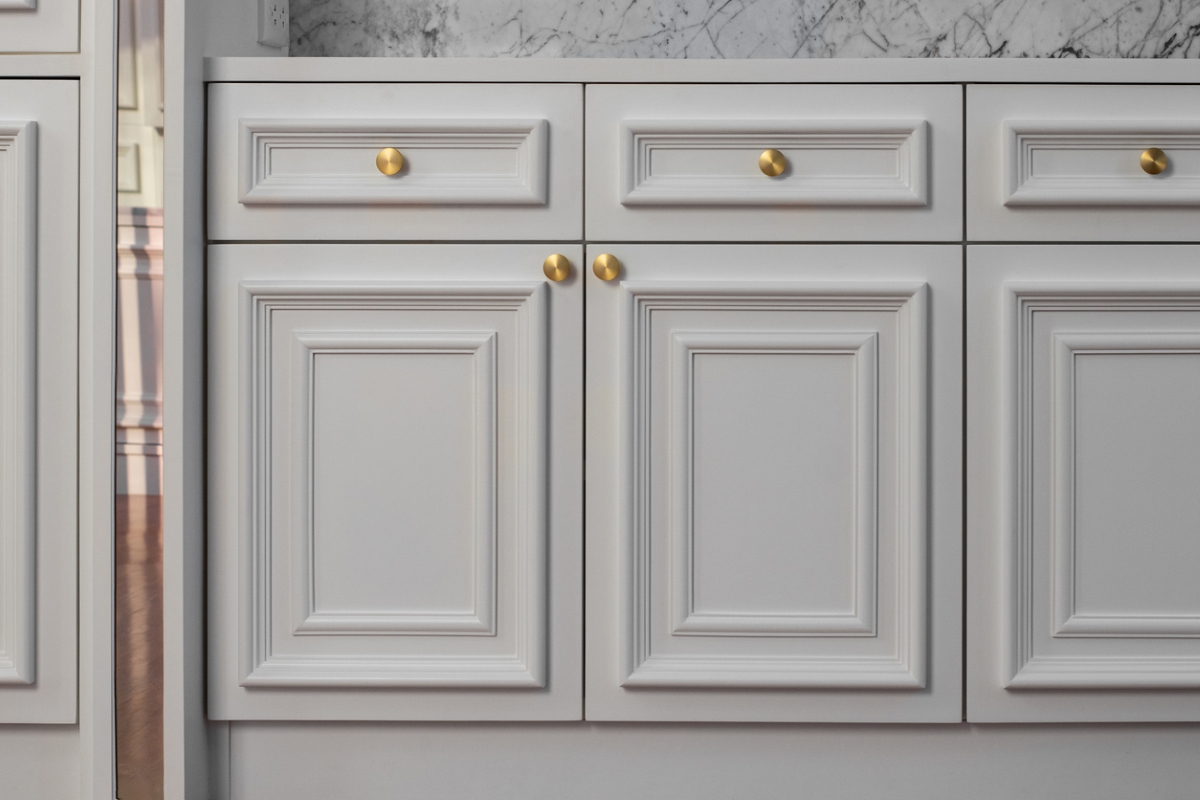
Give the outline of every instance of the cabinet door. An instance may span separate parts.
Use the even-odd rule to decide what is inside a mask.
[[[1194,246],[1046,246],[971,246],[968,256],[968,495],[969,719],[973,721],[1200,721],[1200,492],[1200,282],[1195,271],[1200,249]]]
[[[824,721],[959,721],[961,717],[961,248],[956,246],[589,245],[588,260],[608,251],[623,264],[619,275],[607,283],[589,271],[587,327],[587,718],[617,720]]]
[[[78,86],[77,81],[13,81],[0,81],[0,322],[0,536],[0,723],[73,723],[76,719],[77,610],[76,579],[77,326]]]
[[[210,716],[215,719],[579,719],[581,708],[581,497],[582,283],[578,274],[553,284],[542,273],[549,246],[240,245],[209,248]],[[582,253],[577,245],[560,251],[578,266]]]

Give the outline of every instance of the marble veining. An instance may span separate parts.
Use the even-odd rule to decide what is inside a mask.
[[[1200,58],[1200,0],[714,0],[291,0],[291,56],[728,58],[887,57],[1017,57]]]

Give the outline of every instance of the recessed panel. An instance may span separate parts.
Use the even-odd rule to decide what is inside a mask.
[[[853,615],[855,607],[855,378],[854,355],[786,353],[770,354],[705,353],[693,355],[693,571],[692,614],[767,617],[801,613]]]
[[[475,611],[476,548],[490,543],[489,509],[477,507],[476,479],[481,474],[491,484],[491,469],[480,470],[479,461],[490,455],[489,429],[477,430],[476,392],[490,387],[475,387],[475,354],[434,352],[384,353],[323,353],[313,357],[313,611],[318,614],[469,614]],[[487,530],[479,543],[475,523],[482,514]]]
[[[1074,360],[1075,438],[1074,457],[1074,613],[1081,617],[1189,617],[1200,634],[1200,580],[1196,580],[1200,554],[1200,414],[1200,353],[1111,353],[1077,354]]]

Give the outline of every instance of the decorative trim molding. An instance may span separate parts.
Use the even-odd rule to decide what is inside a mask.
[[[323,686],[543,688],[546,684],[547,622],[546,568],[547,558],[547,307],[545,283],[377,283],[242,281],[242,355],[245,475],[242,598],[242,686]],[[272,407],[274,314],[301,309],[308,311],[498,311],[516,314],[516,339],[510,344],[516,365],[512,418],[492,424],[513,426],[512,495],[514,540],[504,544],[516,554],[511,594],[496,601],[513,603],[515,651],[451,656],[437,653],[372,655],[354,653],[287,655],[274,652],[274,636],[293,634],[273,631],[273,584],[272,551],[285,521],[272,518],[273,493],[280,478],[271,473],[276,439],[289,434],[275,431],[268,410]],[[293,349],[293,363],[320,348],[368,349],[373,352],[437,348],[476,352],[485,385],[494,386],[494,338],[490,332],[377,332],[331,333],[307,331]],[[393,634],[477,637],[490,632],[495,618],[477,617],[489,630],[455,628],[451,621],[392,617],[382,619],[341,618],[315,621],[332,627],[302,631],[306,637]],[[479,414],[493,414],[495,390],[482,389]],[[291,583],[309,584],[307,609],[311,607],[310,575],[292,565]],[[495,499],[492,477],[480,495]],[[485,552],[481,567],[490,569],[492,561]],[[490,548],[495,521],[487,523]],[[495,592],[491,576],[483,592]]]
[[[0,352],[0,684],[33,684],[36,676],[36,422],[37,262],[37,123],[30,121],[0,121]]]
[[[621,303],[622,401],[620,442],[621,510],[622,687],[921,688],[926,684],[928,630],[927,609],[929,460],[928,455],[928,289],[924,283],[849,282],[845,283],[794,282],[623,282]],[[652,651],[650,548],[650,420],[651,320],[656,311],[713,310],[764,311],[890,311],[896,315],[897,430],[896,565],[896,652],[890,656],[852,657],[776,656],[688,656],[657,654]]]
[[[301,479],[292,485],[297,494],[294,513],[304,541],[297,550],[300,562],[295,574],[301,579],[293,582],[294,634],[348,634],[495,635],[496,599],[497,405],[495,332],[400,331],[392,332],[332,332],[320,330],[294,332],[291,395],[287,407],[301,410],[292,428],[291,460]],[[426,354],[431,353],[464,355],[473,358],[475,369],[474,431],[476,435],[474,459],[474,576],[472,612],[423,612],[353,613],[320,610],[316,588],[315,511],[313,507],[315,478],[315,357],[345,354]]]
[[[1157,352],[1167,349],[1189,352],[1200,340],[1200,334],[1185,332],[1178,334],[1060,334],[1051,354],[1055,371],[1052,400],[1057,424],[1052,434],[1055,463],[1051,466],[1054,538],[1051,593],[1051,620],[1036,620],[1033,611],[1034,581],[1034,388],[1035,318],[1038,313],[1059,311],[1104,312],[1200,312],[1200,283],[1112,283],[1083,281],[1070,283],[1010,283],[1004,285],[1007,332],[1001,439],[1009,519],[1004,524],[1009,531],[1003,565],[1001,604],[1007,668],[1006,689],[1103,689],[1200,688],[1200,656],[1148,655],[1139,656],[1119,655],[1056,656],[1036,653],[1034,631],[1067,627],[1067,635],[1099,637],[1175,638],[1193,635],[1182,632],[1193,623],[1178,625],[1157,618],[1072,620],[1069,582],[1062,575],[1070,566],[1071,517],[1062,496],[1071,484],[1070,468],[1065,464],[1073,444],[1065,428],[1064,403],[1073,401],[1068,384],[1060,374],[1072,351],[1090,345],[1127,352],[1145,347]]]
[[[828,206],[928,206],[929,157],[928,152],[928,123],[923,120],[762,120],[733,122],[713,120],[628,120],[621,122],[621,201],[622,205],[705,206],[823,205]],[[782,150],[794,162],[800,153],[827,150],[873,150],[894,153],[894,169],[878,174],[860,174],[806,176],[792,163],[777,179],[763,176],[756,165],[759,154],[767,148]],[[734,151],[745,154],[745,174],[731,175],[699,172],[667,175],[654,167],[657,154],[684,151]]]
[[[426,120],[242,119],[239,124],[239,202],[246,205],[350,205],[357,204],[390,205],[432,204],[453,205],[547,205],[548,199],[548,122],[544,120],[486,120],[474,119]],[[285,174],[276,171],[276,154],[293,148],[355,153],[364,163],[363,171],[339,173],[335,171]],[[469,173],[457,169],[438,172],[436,151],[498,151],[511,151],[515,164],[514,171]],[[395,176],[385,176],[374,167],[377,150],[393,146],[405,154],[406,166]],[[429,151],[433,169],[412,175],[408,166],[421,158],[421,151]]]
[[[1052,390],[1054,410],[1051,420],[1053,451],[1051,472],[1054,482],[1052,493],[1053,524],[1052,535],[1053,545],[1050,595],[1053,611],[1052,635],[1056,637],[1103,637],[1200,638],[1200,615],[1086,615],[1078,613],[1075,606],[1075,421],[1075,363],[1079,355],[1188,354],[1200,356],[1200,332],[1167,333],[1097,332],[1093,333],[1059,333],[1054,335]]]
[[[1146,147],[1159,147],[1168,152],[1200,149],[1200,122],[1152,120],[1125,121],[1051,120],[1004,120],[1003,125],[1003,205],[1010,207],[1035,206],[1200,206],[1200,174],[1175,174],[1174,161],[1161,175],[1149,175],[1140,170],[1137,159]],[[1130,174],[1071,176],[1038,175],[1034,156],[1037,151],[1098,151],[1115,149],[1128,150],[1130,154]]]
[[[672,569],[671,614],[675,635],[772,636],[873,636],[876,632],[877,495],[878,491],[878,333],[782,332],[677,332],[672,332],[670,397],[671,439],[668,469],[671,478],[671,565]],[[807,354],[849,357],[855,362],[855,478],[854,605],[850,613],[726,614],[696,612],[694,604],[694,422],[694,360],[697,355],[710,354]]]

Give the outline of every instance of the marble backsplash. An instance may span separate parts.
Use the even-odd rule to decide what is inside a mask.
[[[1200,58],[1200,0],[291,0],[291,56],[720,58],[897,57],[1041,57]]]

